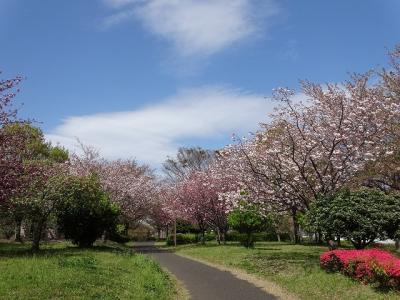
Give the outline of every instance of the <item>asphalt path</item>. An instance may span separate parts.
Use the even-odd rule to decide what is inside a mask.
[[[220,270],[190,259],[180,256],[168,251],[156,248],[152,242],[147,243],[137,243],[134,247],[135,251],[152,256],[159,264],[173,274],[177,279],[183,283],[185,287],[189,292],[191,299],[196,300],[266,300],[278,299],[275,296],[268,294],[261,289],[246,281],[237,278],[229,272]]]

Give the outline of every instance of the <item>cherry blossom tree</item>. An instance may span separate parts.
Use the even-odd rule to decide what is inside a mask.
[[[39,189],[39,184],[34,184],[34,182],[40,182],[44,183],[49,177],[45,174],[50,173],[50,168],[56,170],[60,169],[56,164],[63,164],[68,158],[68,152],[61,147],[51,145],[51,143],[45,141],[44,135],[40,128],[35,127],[28,123],[14,122],[3,126],[2,132],[9,136],[19,137],[20,146],[15,149],[16,145],[14,145],[14,155],[18,155],[21,166],[18,174],[16,174],[18,185],[11,198],[2,206],[7,209],[14,219],[16,227],[15,240],[22,242],[21,231],[23,221],[33,215],[27,209],[26,200],[30,201],[35,186]],[[19,200],[24,199],[24,201]]]
[[[15,87],[22,81],[22,77],[18,76],[10,79],[0,80],[0,126],[8,124],[16,119],[17,115],[17,109],[13,108],[13,99],[15,98],[16,94],[19,90]],[[1,70],[0,73],[1,75]]]
[[[228,228],[227,218],[227,214],[231,209],[232,206],[229,198],[224,194],[232,188],[228,182],[226,177],[218,176],[217,172],[210,169],[200,171],[193,171],[181,181],[177,183],[177,195],[181,205],[185,218],[190,221],[197,224],[202,235],[202,240],[204,243],[204,233],[208,227],[215,229],[218,236],[218,242],[225,241],[225,234]]]
[[[151,225],[156,229],[158,234],[158,238],[161,238],[161,232],[164,231],[168,234],[168,230],[170,226],[173,222],[173,219],[168,210],[163,204],[163,203],[156,201],[150,209],[149,214],[148,212],[149,221],[150,225]]]
[[[125,225],[129,227],[130,224],[136,224],[146,217],[152,205],[152,201],[156,198],[157,192],[155,182],[155,178],[150,168],[145,165],[140,165],[134,160],[107,160],[100,157],[99,153],[90,147],[84,146],[82,148],[84,152],[82,156],[72,155],[70,161],[70,171],[73,175],[86,176],[93,173],[97,175],[103,188],[110,196],[112,201],[120,206]]]
[[[306,99],[305,103],[293,101],[294,92],[287,89],[277,89],[274,97],[280,104],[270,121],[261,125],[261,129],[249,140],[241,141],[235,146],[225,149],[226,155],[230,160],[232,171],[239,175],[242,170],[239,182],[252,192],[252,198],[270,202],[272,206],[288,210],[292,214],[296,241],[298,241],[298,232],[297,213],[308,209],[311,202],[319,197],[334,193],[348,183],[352,177],[365,167],[367,163],[392,154],[393,150],[387,140],[392,132],[393,124],[397,124],[400,111],[399,98],[388,96],[382,84],[371,84],[371,73],[361,75],[353,75],[350,80],[342,84],[329,84],[325,86],[308,82],[302,82],[302,91]]]
[[[249,154],[256,154],[256,143],[251,139],[239,140],[235,137],[233,138],[239,143],[227,146],[218,152],[219,155],[212,166],[212,171],[214,175],[222,179],[225,184],[225,192],[220,193],[220,197],[225,197],[228,204],[229,211],[240,206],[241,202],[246,201],[263,207],[264,213],[269,215],[273,214],[275,218],[282,219],[288,212],[292,214],[297,211],[303,205],[291,194],[283,193],[277,181],[273,185],[264,177],[259,174],[250,160]],[[280,232],[280,222],[273,222],[276,231]],[[296,222],[293,227],[299,226]]]
[[[152,202],[152,204],[148,213],[148,222],[157,230],[159,239],[161,236],[161,232],[165,231],[168,238],[169,228],[173,225],[178,217],[182,217],[181,209],[181,205],[176,194],[176,190],[175,183],[163,181],[158,181],[156,185],[157,193],[155,197]]]
[[[207,199],[204,191],[203,182],[201,182],[200,173],[194,173],[187,177],[183,180],[177,183],[175,193],[177,200],[174,204],[175,208],[179,208],[179,213],[182,218],[192,222],[197,225],[199,229],[202,236],[202,244],[205,240],[204,237],[207,226],[207,212],[206,203]]]
[[[354,75],[352,79],[342,85],[329,84],[325,87],[320,85],[307,82],[303,82],[303,92],[308,98],[308,103],[294,103],[291,99],[293,92],[285,89],[279,89],[274,97],[284,103],[277,111],[271,124],[262,124],[264,130],[260,131],[256,136],[257,151],[266,158],[267,166],[277,174],[283,183],[283,188],[297,197],[308,209],[310,201],[318,197],[335,191],[342,186],[358,171],[368,162],[391,152],[384,140],[398,115],[400,107],[398,103],[385,95],[381,86],[377,85],[373,86],[369,85],[370,75],[366,75]]]
[[[145,218],[152,207],[155,198],[157,194],[154,177],[151,170],[146,166],[139,166],[135,160],[125,160],[107,161],[103,160],[100,175],[101,182],[105,189],[110,195],[112,201],[118,203],[121,208],[122,213],[128,222],[135,224],[139,221]]]
[[[25,145],[23,136],[4,130],[4,127],[16,121],[17,121],[17,110],[13,106],[13,101],[18,91],[16,87],[21,81],[22,77],[17,77],[10,79],[0,80],[0,203],[9,200],[12,195],[16,192],[20,184],[19,181],[20,175],[23,171],[23,166],[22,161],[19,155]]]
[[[376,187],[386,191],[400,191],[400,116],[398,116],[394,123],[385,141],[391,149],[385,156],[379,157],[374,161],[370,162],[358,175],[355,181],[356,184],[363,184],[370,187]],[[381,72],[380,71],[381,83],[384,89],[386,96],[390,98],[396,103],[400,103],[400,45],[397,45],[393,51],[389,53],[390,63],[390,68]]]

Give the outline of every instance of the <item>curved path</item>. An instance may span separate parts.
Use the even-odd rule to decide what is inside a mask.
[[[182,282],[189,291],[191,299],[196,300],[268,300],[277,299],[275,296],[268,294],[259,288],[246,281],[237,278],[228,272],[219,270],[209,266],[187,258],[185,258],[168,251],[156,248],[153,243],[137,243],[134,247],[137,252],[151,255],[157,261],[164,267],[173,274]]]

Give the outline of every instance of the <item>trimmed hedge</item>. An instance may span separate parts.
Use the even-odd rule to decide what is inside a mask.
[[[372,283],[381,288],[393,288],[399,290],[400,288],[400,260],[389,252],[378,249],[369,249],[367,250],[335,250],[326,252],[321,255],[320,258],[321,267],[330,272],[340,272],[364,283]]]
[[[187,234],[177,233],[176,236],[177,245],[192,244],[199,242],[196,234],[185,233]],[[166,242],[168,246],[173,246],[174,244],[174,235],[169,235],[166,241]]]
[[[276,234],[272,233],[268,233],[262,232],[260,233],[255,233],[254,232],[253,237],[256,242],[259,241],[278,241]],[[236,231],[231,231],[226,234],[226,241],[237,241],[239,242],[243,240],[246,234],[242,234]],[[281,237],[281,241],[290,241],[290,235],[288,234],[281,234],[280,237]]]
[[[201,239],[201,234],[185,233],[186,234],[181,233],[177,233],[177,243],[178,245],[191,244],[200,243]],[[205,237],[205,241],[211,241],[216,240],[216,235],[212,233],[206,233],[204,237]],[[174,236],[173,234],[167,237],[166,242],[169,247],[170,246],[174,245]]]
[[[187,233],[177,233],[177,244],[179,245],[200,243],[201,239],[201,234]],[[271,233],[254,233],[253,238],[257,241],[277,241],[276,235]],[[245,238],[246,234],[241,234],[235,231],[229,231],[225,237],[226,241],[236,241],[241,242]],[[216,233],[205,233],[205,241],[212,241],[216,240]],[[168,236],[166,240],[167,245],[170,246],[174,245],[174,234]],[[286,241],[290,240],[289,234],[281,234],[281,240]]]

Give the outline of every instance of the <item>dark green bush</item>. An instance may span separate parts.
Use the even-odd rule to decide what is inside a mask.
[[[206,233],[204,237],[205,239],[205,241],[215,241],[216,239],[216,234],[214,233]],[[199,239],[200,241],[200,238]]]
[[[177,219],[176,223],[176,227],[177,233],[185,233],[183,234],[190,233],[198,233],[200,232],[199,228],[190,222],[182,219]]]
[[[114,230],[112,230],[112,231],[108,233],[107,238],[111,241],[122,244],[131,241],[131,238],[127,236],[117,232]]]
[[[119,210],[117,206],[111,203],[107,196],[101,188],[99,182],[95,176],[85,178],[77,177],[70,177],[65,180],[63,187],[63,191],[64,197],[62,202],[57,205],[57,222],[60,232],[64,233],[65,237],[80,247],[89,247],[107,231],[112,233],[115,227],[117,218],[119,214]]]
[[[365,188],[356,191],[344,190],[334,195],[317,199],[312,205],[305,218],[307,226],[312,230],[322,233],[327,241],[332,240],[336,237],[345,237],[358,249],[363,249],[378,238],[396,238],[399,231],[400,223],[400,197],[397,195],[386,194],[380,190]]]

